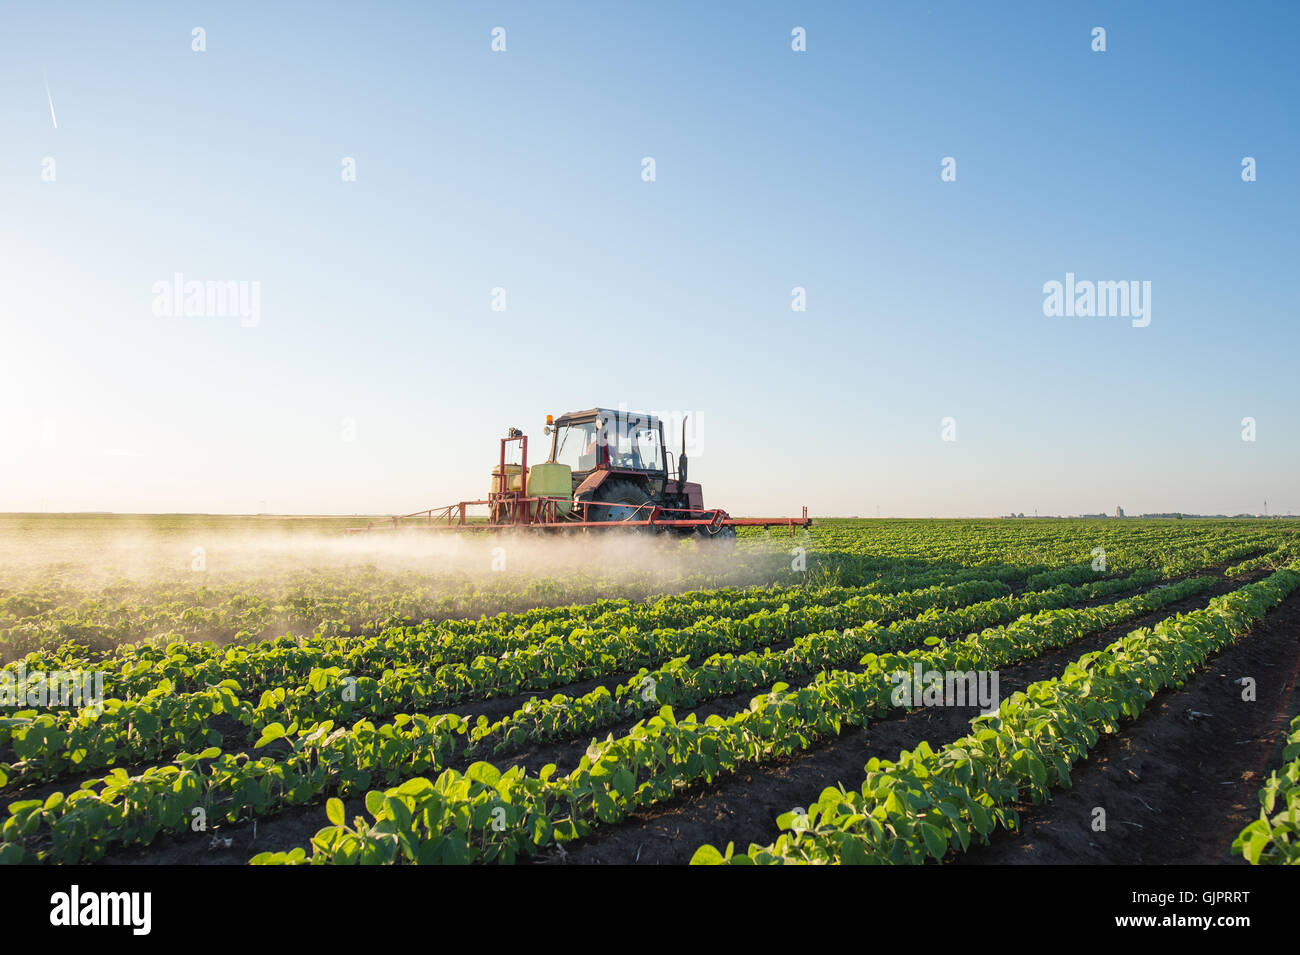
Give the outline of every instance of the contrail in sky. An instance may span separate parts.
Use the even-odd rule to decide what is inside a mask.
[[[45,82],[47,93],[47,99],[49,102],[52,120],[54,125],[54,128],[57,129],[57,121],[48,84],[48,79],[46,76]]]

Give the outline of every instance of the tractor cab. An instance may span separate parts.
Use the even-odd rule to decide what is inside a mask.
[[[625,471],[649,478],[665,479],[667,475],[667,464],[661,422],[655,416],[640,413],[596,408],[560,416],[549,429],[552,439],[550,461],[567,465],[572,472],[575,490],[595,471]]]
[[[644,519],[652,507],[683,508],[703,508],[700,485],[686,483],[685,449],[675,462],[665,446],[662,422],[657,417],[644,413],[595,408],[585,411],[570,413],[548,422],[547,433],[553,438],[548,467],[558,468],[561,476],[568,469],[573,505],[592,505],[587,515],[600,521]]]

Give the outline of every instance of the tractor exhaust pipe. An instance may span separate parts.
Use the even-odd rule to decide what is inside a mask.
[[[684,484],[687,479],[687,469],[688,465],[686,453],[686,423],[688,416],[683,416],[682,427],[681,452],[678,459],[678,481]]]

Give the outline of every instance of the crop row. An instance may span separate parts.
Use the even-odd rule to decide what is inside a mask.
[[[1118,731],[1122,719],[1134,719],[1161,689],[1176,685],[1300,585],[1300,574],[1288,569],[1211,601],[1207,608],[1168,619],[1149,629],[1138,629],[1100,651],[1088,653],[1066,667],[1059,678],[1039,682],[1003,701],[997,713],[972,719],[972,734],[934,751],[924,742],[895,762],[871,759],[860,792],[828,787],[806,813],[786,813],[777,822],[786,832],[771,846],[752,846],[743,856],[704,845],[692,859],[696,864],[852,863],[905,864],[943,857],[950,849],[966,850],[972,842],[986,843],[993,829],[1019,825],[1014,804],[1021,800],[1045,801],[1054,787],[1070,785],[1070,768],[1088,753],[1101,735]]]
[[[326,813],[331,823],[312,839],[312,863],[513,861],[518,855],[587,835],[597,824],[617,822],[633,811],[670,798],[695,781],[708,781],[745,763],[757,763],[810,746],[814,738],[837,735],[845,724],[861,725],[890,711],[894,673],[911,673],[915,666],[944,671],[966,671],[1014,663],[1139,616],[1210,586],[1214,579],[1198,577],[1109,604],[1077,609],[1048,611],[953,642],[902,653],[866,654],[860,672],[824,672],[808,686],[792,691],[780,683],[732,716],[677,720],[670,706],[620,737],[592,744],[576,769],[560,777],[552,764],[533,776],[517,765],[503,772],[485,761],[472,764],[464,774],[446,769],[435,781],[419,776],[386,791],[369,791],[364,802],[372,818],[346,823],[339,800],[330,800]],[[304,849],[256,856],[258,863],[301,863],[309,860]]]
[[[803,585],[738,587],[712,592],[693,591],[648,602],[602,599],[591,604],[538,608],[471,620],[441,620],[414,626],[392,626],[354,636],[349,625],[319,629],[314,636],[286,636],[226,648],[210,641],[170,640],[119,647],[107,654],[73,642],[54,650],[29,654],[21,663],[29,673],[95,669],[104,671],[109,695],[120,700],[148,694],[164,680],[171,680],[171,692],[189,692],[234,679],[246,695],[273,686],[305,683],[311,670],[337,667],[358,676],[378,676],[389,666],[431,661],[468,663],[480,655],[497,655],[554,636],[567,637],[582,629],[680,627],[714,616],[734,617],[789,603],[794,609],[807,603],[833,604],[856,594],[970,579],[997,579],[1036,590],[1058,583],[1081,583],[1094,573],[1088,563],[1048,568],[1046,564],[1016,567],[1003,563],[964,569],[951,564],[927,569],[925,561],[880,555],[868,558],[853,557],[854,575],[871,578],[871,582],[851,587],[811,588]],[[1175,539],[1195,551],[1198,560],[1176,559],[1185,569],[1259,550],[1265,535],[1253,532],[1206,542],[1204,534],[1180,535],[1174,528],[1156,535],[1128,533],[1155,542]],[[1272,546],[1294,544],[1294,535],[1267,537]],[[1110,552],[1109,567],[1138,566]],[[848,559],[842,553],[816,557],[824,561]],[[295,608],[304,598],[282,596]],[[22,601],[0,592],[0,602]],[[861,531],[855,530],[854,543],[861,545]],[[294,613],[305,613],[310,600]],[[12,713],[22,707],[0,707]]]
[[[1240,576],[1257,570],[1266,569],[1272,570],[1285,565],[1300,556],[1300,542],[1294,541],[1287,541],[1272,550],[1260,555],[1230,566],[1225,569],[1225,576],[1232,577]]]
[[[840,554],[871,553],[897,559],[916,557],[971,566],[991,561],[1021,564],[1043,563],[1054,566],[1088,560],[1093,550],[1102,549],[1110,566],[1129,568],[1150,567],[1171,576],[1213,566],[1277,546],[1282,539],[1295,539],[1293,526],[1217,521],[998,521],[870,522],[870,535],[863,534],[863,521],[826,519],[816,522],[810,533],[819,549]]]
[[[472,726],[458,716],[401,716],[380,727],[365,719],[346,731],[327,721],[302,729],[275,723],[265,729],[256,747],[275,747],[282,761],[266,755],[224,754],[215,746],[197,757],[184,755],[165,767],[150,767],[133,777],[120,768],[101,780],[84,783],[75,793],[50,795],[42,818],[52,834],[52,858],[71,862],[89,851],[92,858],[115,842],[146,842],[160,829],[173,829],[196,806],[215,819],[230,821],[303,802],[329,790],[347,794],[386,779],[436,767],[451,754],[467,754],[499,737],[518,739],[517,730],[536,726],[536,713],[527,705],[512,716],[489,725],[485,719]],[[883,630],[872,620],[866,628],[882,648],[935,633],[952,633],[995,612],[1001,615],[1099,594],[1107,589],[1128,589],[1130,582],[1100,582],[1072,595],[1068,587],[1022,598],[998,598],[952,611],[933,611]],[[747,658],[729,655],[714,655],[699,668],[688,668],[684,657],[674,660],[663,676],[663,693],[683,694],[710,683],[754,690],[756,671]],[[803,638],[784,657],[812,662],[827,656],[816,636]],[[608,711],[578,699],[567,719],[575,733],[585,712],[589,729]],[[872,639],[832,633],[819,634],[832,647],[872,645]],[[973,582],[961,587],[975,599],[988,583]],[[39,834],[39,826],[24,836]]]
[[[1283,755],[1284,765],[1271,773],[1259,791],[1260,817],[1246,826],[1234,841],[1232,849],[1251,864],[1281,864],[1300,865],[1300,715],[1291,722]]]
[[[12,566],[0,573],[0,660],[11,661],[35,649],[49,664],[68,656],[71,667],[27,665],[29,670],[77,669],[84,663],[115,658],[118,645],[143,643],[157,648],[203,639],[245,645],[288,632],[305,639],[366,634],[420,620],[452,618],[624,596],[639,600],[648,594],[776,581],[787,584],[866,583],[897,567],[909,575],[937,567],[1020,566],[1052,567],[1090,561],[1090,552],[1101,546],[1111,567],[1129,569],[1146,566],[1180,573],[1220,561],[1235,546],[1267,551],[1295,533],[1290,523],[1172,521],[1018,522],[878,521],[872,522],[824,520],[795,539],[807,552],[807,573],[791,572],[787,539],[750,534],[726,566],[693,569],[690,559],[666,561],[663,573],[601,567],[598,571],[536,576],[380,571],[373,567],[324,568],[309,573],[253,570],[252,576],[236,579],[217,568],[233,566],[214,553],[214,572],[193,573],[187,545],[182,565],[155,568],[142,579],[103,578],[112,555],[92,555],[94,574],[84,575],[64,561],[27,572]],[[128,651],[115,671],[132,662]]]
[[[30,673],[103,669],[111,696],[124,700],[145,696],[167,681],[171,692],[192,692],[233,679],[247,695],[268,688],[306,683],[313,670],[336,668],[355,677],[381,677],[385,670],[403,666],[427,668],[439,663],[469,664],[481,656],[497,656],[530,648],[549,640],[582,641],[597,633],[685,628],[714,619],[739,619],[769,610],[834,607],[857,598],[973,580],[1025,581],[1030,590],[1094,579],[1100,575],[1087,564],[1049,570],[1014,568],[946,569],[908,576],[890,574],[862,586],[811,588],[801,586],[757,587],[665,596],[651,603],[602,600],[592,604],[533,610],[470,621],[448,620],[391,628],[365,636],[284,637],[255,644],[221,647],[209,642],[176,642],[163,647],[148,645],[121,648],[104,657],[72,645],[53,653],[31,654],[20,663]]]
[[[681,708],[784,680],[800,679],[827,667],[842,667],[868,652],[914,647],[927,639],[952,637],[1014,620],[1021,616],[1139,589],[1157,578],[1153,571],[1141,571],[1129,577],[1095,582],[1080,588],[1062,584],[1048,591],[998,597],[951,610],[934,610],[884,626],[872,621],[854,630],[830,631],[796,639],[787,649],[768,648],[739,655],[715,655],[696,667],[681,657],[654,671],[644,669],[611,692],[603,686],[577,698],[560,693],[545,699],[534,697],[513,713],[493,724],[479,723],[471,732],[478,747],[495,740],[497,752],[530,742],[567,737],[625,721],[653,716],[663,704]]]
[[[126,759],[141,761],[184,750],[220,746],[224,737],[211,723],[220,715],[247,728],[250,742],[272,724],[307,726],[329,719],[338,724],[358,715],[376,716],[408,710],[426,710],[478,697],[503,695],[627,671],[682,655],[698,658],[725,651],[743,650],[825,629],[911,615],[938,607],[954,607],[1008,592],[1005,584],[974,581],[950,587],[934,587],[892,595],[855,597],[836,608],[809,606],[799,610],[761,611],[741,620],[709,620],[684,628],[642,632],[629,629],[570,639],[550,638],[537,645],[497,657],[481,656],[469,664],[389,668],[378,678],[354,677],[336,668],[313,670],[304,685],[265,691],[255,703],[242,697],[240,685],[229,680],[203,691],[175,694],[166,681],[147,695],[130,700],[108,699],[100,712],[86,709],[74,714],[25,712],[0,721],[0,747],[11,746],[15,762],[0,765],[0,787],[19,780],[53,777],[74,769],[95,770]]]
[[[0,568],[0,662],[73,643],[101,656],[124,644],[153,643],[159,645],[196,640],[243,644],[289,633],[303,637],[359,634],[430,619],[468,618],[545,606],[585,603],[618,596],[638,600],[657,594],[774,582],[797,583],[804,576],[791,572],[788,548],[742,546],[724,562],[696,562],[689,547],[650,568],[607,561],[597,565],[548,567],[546,573],[488,572],[488,549],[469,543],[455,570],[397,568],[386,543],[371,541],[363,563],[326,556],[310,570],[302,562],[310,553],[292,547],[293,559],[267,561],[238,545],[229,549],[216,539],[202,569],[191,565],[191,543],[175,549],[163,541],[132,558],[133,575],[117,575],[119,553],[97,551],[91,546],[49,551],[42,544],[56,542],[38,532],[21,561]],[[878,558],[845,555],[836,559],[846,582],[858,582],[858,567],[868,572],[882,563]]]
[[[263,732],[257,747],[275,747],[282,756],[231,754],[214,747],[196,756],[184,754],[169,766],[150,767],[133,777],[121,768],[68,794],[52,794],[41,812],[20,831],[25,841],[49,833],[52,857],[63,862],[98,856],[108,845],[149,841],[158,831],[189,823],[186,813],[198,808],[214,820],[232,821],[307,801],[325,792],[351,793],[381,781],[440,766],[450,755],[471,753],[499,738],[517,742],[519,733],[537,729],[537,713],[527,705],[512,716],[492,724],[482,719],[474,726],[452,713],[433,717],[404,714],[381,727],[363,719],[350,729],[335,729],[332,720],[301,729],[274,723]],[[1012,619],[1024,612],[1135,587],[1135,580],[1097,582],[1082,590],[1063,586],[1042,594],[997,598],[954,610],[929,612],[884,628],[871,621],[861,631],[829,632],[802,638],[780,654],[715,655],[696,668],[680,657],[659,673],[659,693],[681,704],[692,696],[757,688],[775,674],[811,672],[828,663],[853,659],[867,651],[900,647],[939,635],[960,633],[991,619]],[[562,720],[569,735],[607,723],[611,713],[594,701],[580,697]],[[990,584],[975,582],[961,586],[973,597]],[[563,735],[557,726],[550,735]]]

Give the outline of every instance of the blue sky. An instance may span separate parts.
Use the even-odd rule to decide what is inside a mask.
[[[504,429],[518,425],[540,441],[543,415],[599,405],[691,413],[699,424],[692,470],[709,503],[735,512],[939,516],[1108,511],[1300,511],[1300,401],[1295,397],[1297,148],[1294,5],[943,3],[898,5],[278,4],[8,5],[0,19],[0,510],[400,512],[482,495]],[[1081,279],[1151,281],[1151,320],[1044,317],[1042,286],[1070,271]],[[154,315],[152,286],[180,272],[188,279],[259,282],[260,320]],[[791,311],[793,287],[807,289],[807,312]],[[1241,181],[1244,156],[1256,158],[1258,181]],[[806,29],[807,52],[791,50],[792,28]],[[1106,28],[1106,52],[1091,50],[1093,27]],[[957,181],[939,180],[946,156],[956,159]],[[942,418],[956,419],[956,441],[941,441]],[[356,182],[342,181],[343,157],[356,159]],[[193,27],[206,30],[206,52],[191,50]],[[656,181],[642,181],[642,157],[655,158]],[[1256,441],[1240,439],[1245,416],[1256,419]],[[506,52],[491,51],[496,26],[506,29]],[[491,310],[495,287],[506,289],[506,312]]]

